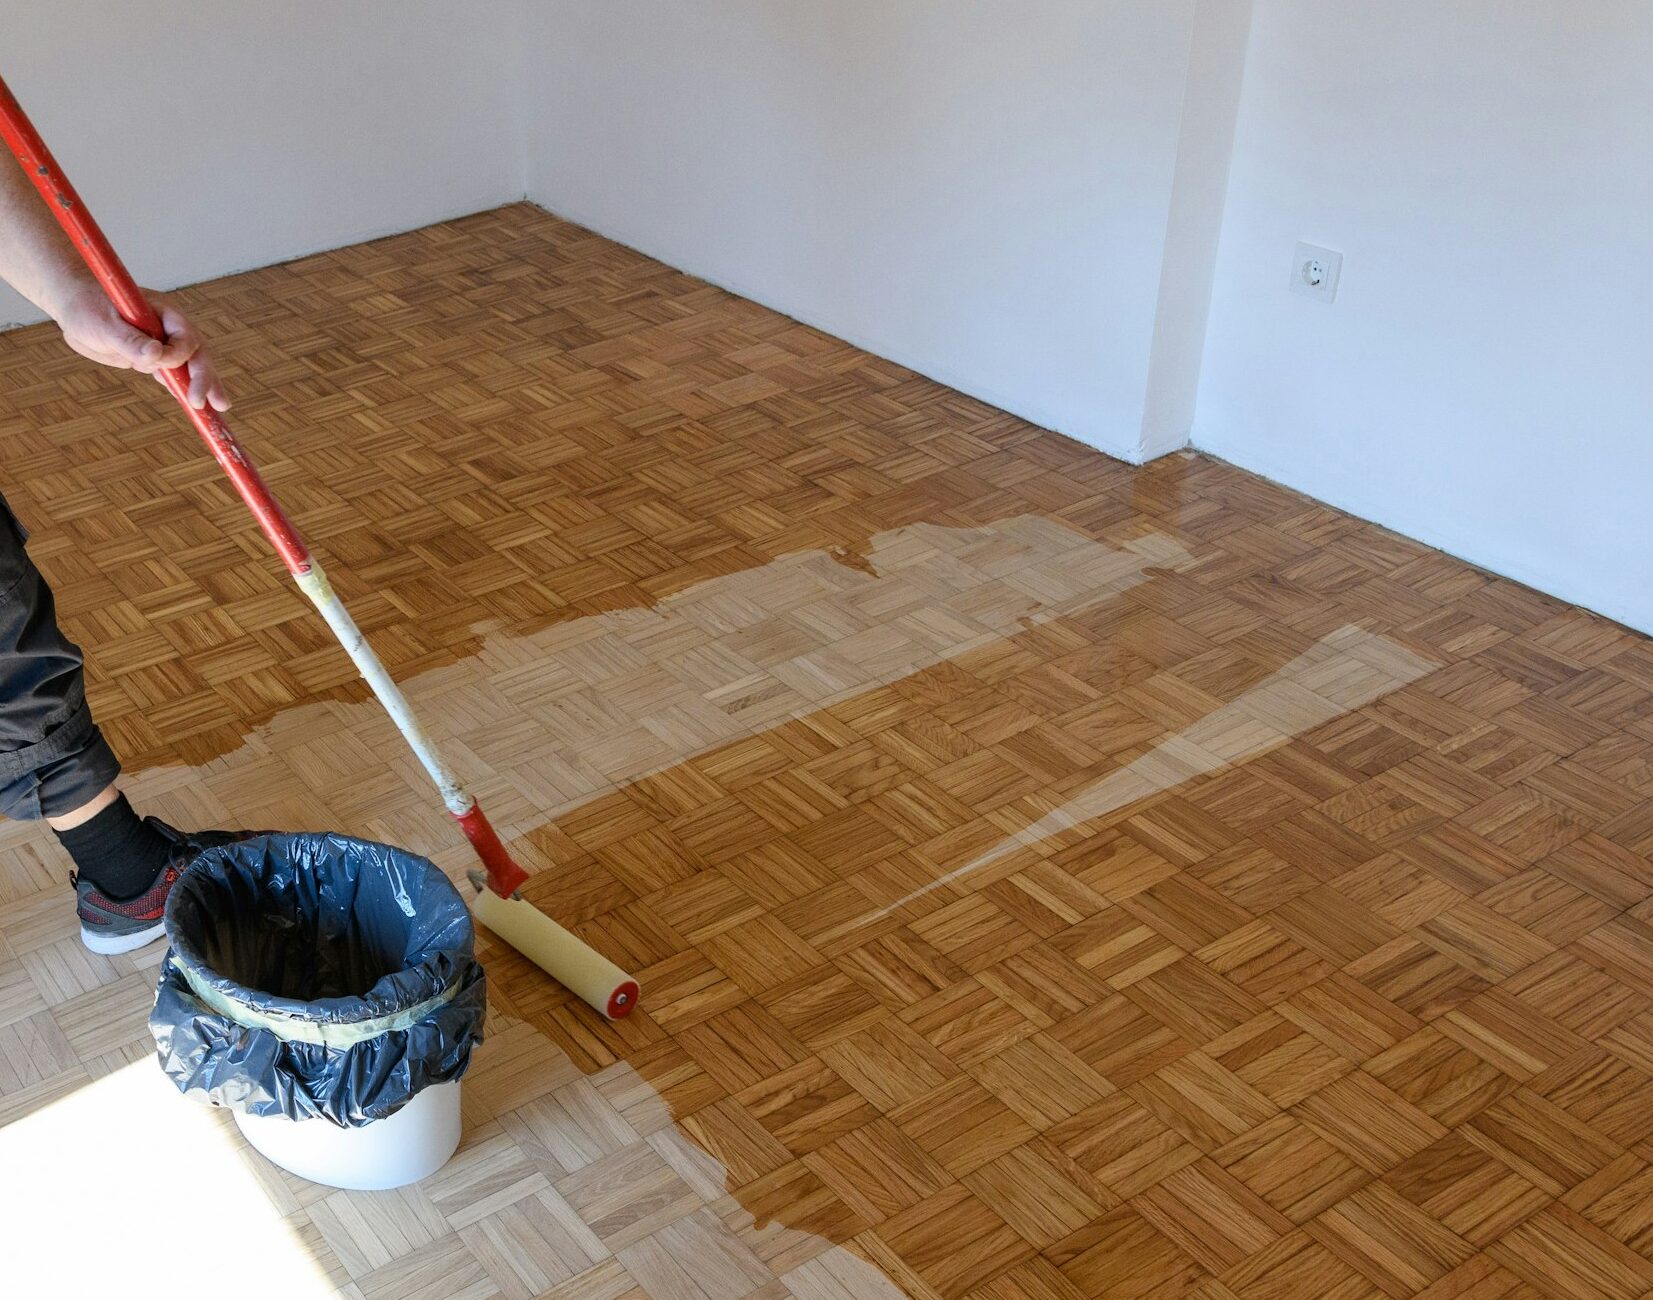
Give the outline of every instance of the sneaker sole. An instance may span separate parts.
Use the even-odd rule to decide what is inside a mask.
[[[80,935],[83,945],[93,953],[106,956],[120,955],[144,946],[164,936],[164,922],[158,922],[148,928],[123,934],[106,934],[93,931],[82,925]]]

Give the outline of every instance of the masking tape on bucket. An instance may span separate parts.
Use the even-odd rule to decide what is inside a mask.
[[[389,1032],[410,1028],[450,1001],[457,992],[459,983],[457,979],[437,995],[393,1015],[340,1023],[301,1020],[290,1016],[256,1010],[238,1002],[198,977],[194,972],[180,964],[179,968],[195,997],[211,1010],[248,1029],[268,1031],[284,1041],[308,1043],[335,1049],[344,1049]]]

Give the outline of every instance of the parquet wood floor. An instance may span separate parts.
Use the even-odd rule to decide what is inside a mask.
[[[453,1164],[417,1189],[361,1195],[303,1185],[245,1150],[227,1119],[171,1095],[149,1063],[144,1021],[158,950],[105,960],[78,947],[60,853],[39,826],[0,825],[0,1286],[10,1294],[142,1294],[129,1262],[156,1260],[152,1220],[92,1253],[79,1225],[153,1200],[170,1242],[159,1291],[223,1254],[248,1295],[587,1300],[1014,1300],[1653,1297],[1653,646],[1621,628],[1197,455],[1130,469],[523,205],[188,290],[231,375],[236,422],[369,634],[535,873],[530,896],[642,976],[644,1009],[609,1026],[490,940],[491,1033],[466,1084],[467,1139]],[[333,827],[409,844],[457,874],[468,860],[415,768],[157,388],[86,365],[36,328],[0,338],[0,476],[91,665],[90,694],[143,806],[192,823]]]

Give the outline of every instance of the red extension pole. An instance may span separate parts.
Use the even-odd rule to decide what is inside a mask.
[[[294,578],[326,619],[441,791],[444,802],[473,846],[486,870],[489,889],[505,898],[516,892],[528,874],[510,857],[477,803],[462,789],[414,717],[404,697],[330,587],[317,562],[218,411],[194,408],[189,402],[187,366],[163,371],[160,378],[185,412]],[[123,319],[153,338],[164,339],[163,324],[5,83],[0,78],[0,134]]]

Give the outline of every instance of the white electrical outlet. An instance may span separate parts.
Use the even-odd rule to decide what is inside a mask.
[[[1292,291],[1329,303],[1335,300],[1341,271],[1342,253],[1303,242],[1298,242],[1294,256],[1290,284]]]

